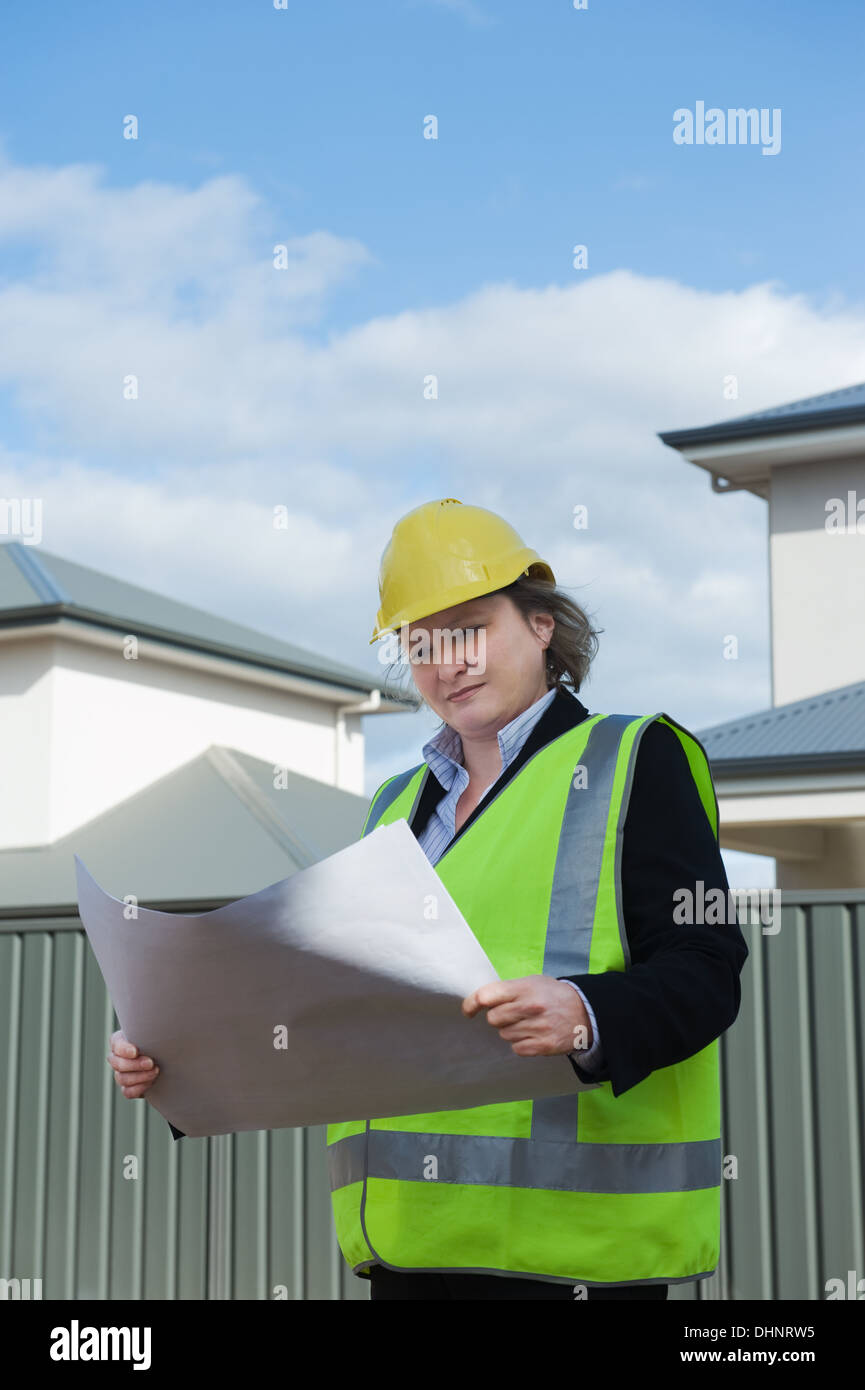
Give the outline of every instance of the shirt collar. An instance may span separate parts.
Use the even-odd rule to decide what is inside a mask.
[[[556,687],[553,687],[526,709],[522,711],[498,731],[497,735],[503,771],[511,760],[516,750],[511,737],[524,723],[527,732],[538,720],[556,695]],[[464,767],[462,742],[458,731],[446,723],[434,736],[423,745],[422,752],[426,763],[436,762],[441,767],[440,758],[444,758],[453,773],[459,768]]]

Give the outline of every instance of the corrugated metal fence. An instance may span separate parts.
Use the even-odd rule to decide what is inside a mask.
[[[365,1299],[369,1288],[346,1267],[332,1232],[323,1127],[174,1141],[165,1122],[151,1107],[122,1098],[105,1057],[116,1022],[96,963],[77,918],[0,921],[0,1279],[41,1279],[43,1299]],[[721,1044],[724,1121],[723,1247],[721,1264],[714,1278],[670,1289],[672,1298],[821,1299],[829,1278],[865,1277],[865,1065],[865,893],[785,893],[780,930],[741,921],[751,952],[744,971],[741,1014]]]

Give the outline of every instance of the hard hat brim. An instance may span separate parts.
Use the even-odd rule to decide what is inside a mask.
[[[484,578],[459,584],[438,597],[438,607],[433,611],[438,612],[505,587],[525,574],[547,580],[554,585],[556,581],[552,568],[533,550],[528,548],[513,558],[507,567],[488,567],[488,573]],[[387,633],[396,631],[405,623],[411,623],[429,617],[431,613],[414,610],[410,606],[393,615],[386,623],[382,610],[378,613],[374,632],[369,641],[370,646]],[[519,568],[513,569],[514,558],[517,562]]]

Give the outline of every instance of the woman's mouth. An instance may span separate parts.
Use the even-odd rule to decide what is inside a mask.
[[[448,698],[450,702],[459,703],[471,697],[475,692],[483,687],[483,683],[471,687],[467,687],[455,693]]]

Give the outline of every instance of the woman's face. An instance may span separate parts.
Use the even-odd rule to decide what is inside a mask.
[[[407,625],[413,681],[420,695],[441,719],[461,733],[482,737],[494,737],[498,730],[541,697],[548,689],[545,676],[546,649],[556,622],[550,614],[532,613],[527,621],[507,596],[494,594],[462,603]]]

